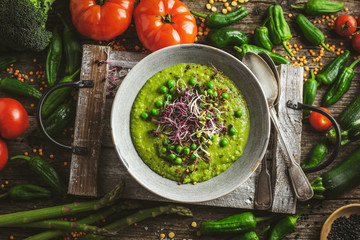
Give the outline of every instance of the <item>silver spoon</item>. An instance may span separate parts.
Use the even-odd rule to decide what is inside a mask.
[[[288,170],[291,182],[296,196],[300,201],[304,201],[308,200],[312,198],[314,194],[309,181],[299,164],[295,160],[292,154],[289,149],[290,149],[286,142],[282,132],[279,127],[280,124],[278,120],[276,111],[274,107],[274,104],[278,96],[278,84],[275,77],[273,72],[266,62],[260,57],[256,53],[249,52],[245,54],[242,61],[247,65],[257,78],[263,89],[265,95],[267,99],[270,115],[282,143],[289,157],[290,161],[288,161]]]

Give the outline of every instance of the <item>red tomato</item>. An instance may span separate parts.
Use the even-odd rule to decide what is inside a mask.
[[[360,33],[356,34],[352,37],[352,45],[355,50],[360,53]]]
[[[95,0],[70,0],[70,9],[72,17],[72,21],[77,30],[83,35],[95,40],[109,40],[123,33],[127,29],[131,22],[132,14],[135,0],[103,0],[99,1]]]
[[[341,36],[349,36],[357,30],[356,28],[358,25],[356,20],[353,16],[349,15],[341,15],[335,19],[334,28],[337,34],[338,34]],[[346,26],[347,24],[347,28]]]
[[[321,114],[313,111],[310,113],[309,120],[309,121],[311,125],[315,130],[320,131],[325,131],[329,129],[332,124],[328,118]],[[330,111],[325,108],[321,107],[320,108],[326,111],[331,114]]]
[[[2,170],[5,166],[8,160],[8,152],[6,143],[1,139],[0,140],[0,170]]]
[[[145,47],[152,52],[165,47],[178,44],[194,43],[197,33],[196,21],[194,17],[183,3],[177,0],[143,0],[136,8],[134,12],[134,16],[137,34],[140,40]]]
[[[14,99],[8,98],[0,98],[0,135],[5,139],[14,139],[18,137],[24,133],[27,128],[29,119],[26,111],[20,102]]]

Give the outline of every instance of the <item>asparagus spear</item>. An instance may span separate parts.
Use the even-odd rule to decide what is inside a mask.
[[[187,208],[181,206],[171,205],[166,205],[168,206],[163,206],[142,210],[141,210],[127,217],[125,217],[105,226],[104,228],[118,232],[120,230],[137,222],[139,222],[148,218],[155,217],[164,214],[170,214],[174,213],[183,216],[193,216],[191,210]],[[86,240],[88,239],[93,240],[97,240],[104,239],[104,237],[102,236],[92,234],[88,234],[77,239],[80,240]]]
[[[63,216],[94,210],[97,210],[104,207],[112,205],[120,196],[125,186],[123,182],[120,182],[112,191],[107,194],[101,199],[87,202],[76,203],[62,205],[51,207],[33,210],[19,212],[7,214],[0,215],[0,227],[13,225],[33,222]]]
[[[100,211],[93,214],[80,220],[76,221],[76,223],[81,224],[92,224],[103,219],[104,219],[111,214],[116,213],[117,213],[123,210],[127,210],[137,208],[138,208],[142,205],[140,203],[133,201],[125,201],[123,202]],[[47,240],[55,238],[61,236],[65,231],[57,230],[53,230],[51,231],[47,231],[29,237],[23,240]],[[66,229],[66,233],[67,232],[69,232],[69,229]]]

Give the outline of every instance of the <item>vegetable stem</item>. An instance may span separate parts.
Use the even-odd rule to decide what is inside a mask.
[[[193,15],[198,16],[204,18],[205,18],[209,15],[205,14],[198,13],[194,11],[190,11]]]

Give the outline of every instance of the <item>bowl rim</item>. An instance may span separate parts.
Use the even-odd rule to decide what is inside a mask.
[[[256,170],[260,164],[266,152],[269,141],[271,128],[271,124],[270,115],[266,98],[263,90],[259,81],[251,70],[237,58],[229,53],[223,50],[214,47],[209,45],[199,44],[193,43],[195,44],[180,44],[167,47],[153,52],[146,56],[137,63],[130,71],[124,79],[117,92],[120,92],[121,87],[124,86],[123,82],[127,81],[128,76],[131,71],[136,70],[141,67],[141,62],[167,51],[174,48],[206,48],[215,51],[219,52],[234,60],[239,62],[242,66],[248,70],[248,71],[256,81],[254,81],[261,93],[260,95],[262,99],[261,100],[266,107],[265,117],[263,116],[265,123],[267,131],[265,137],[265,144],[262,149],[260,154],[261,158],[257,161],[252,170],[247,175],[243,180],[233,187],[222,193],[217,196],[199,200],[192,199],[182,200],[175,199],[162,194],[160,194],[147,186],[139,179],[132,172],[128,167],[128,163],[123,160],[116,139],[113,126],[114,118],[114,113],[115,105],[117,98],[120,98],[120,94],[116,94],[114,98],[113,103],[111,110],[111,133],[113,142],[118,156],[121,161],[126,168],[131,177],[136,180],[136,182],[149,191],[162,198],[176,202],[187,203],[197,203],[209,201],[222,197],[230,193],[239,187],[249,179]],[[158,173],[153,171],[155,175]],[[201,182],[196,185],[202,184]],[[176,184],[175,180],[173,184]]]

